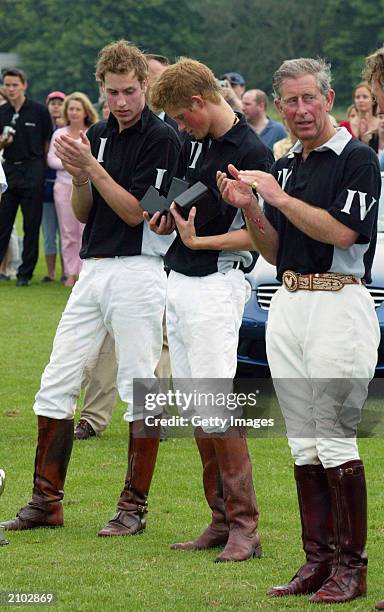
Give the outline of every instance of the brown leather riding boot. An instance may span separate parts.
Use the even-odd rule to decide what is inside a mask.
[[[203,483],[205,495],[208,504],[212,511],[212,518],[211,522],[201,535],[195,540],[171,545],[171,549],[184,550],[204,550],[225,545],[228,539],[229,529],[226,519],[223,495],[223,488],[216,456],[215,448],[212,437],[204,433],[202,429],[198,428],[195,432],[195,439],[200,455],[203,467]]]
[[[326,470],[331,493],[336,551],[330,576],[309,600],[314,603],[339,603],[349,601],[366,593],[367,557],[365,551],[367,532],[367,498],[364,467],[361,460],[352,460],[337,467]]]
[[[25,530],[40,527],[58,527],[63,525],[63,514],[62,501],[64,493],[63,489],[73,443],[74,421],[53,419],[38,415],[38,441],[35,461],[34,484],[31,501],[18,512],[15,519],[0,524],[7,530]]]
[[[314,593],[330,575],[334,552],[333,537],[333,530],[330,493],[326,471],[322,465],[310,465],[300,466],[294,465],[294,473],[296,482],[301,522],[303,547],[306,555],[306,562],[286,585],[272,587],[268,594],[273,597]]]
[[[124,488],[118,501],[116,514],[98,534],[102,537],[111,536],[127,536],[141,534],[146,526],[145,514],[147,513],[147,498],[155,467],[159,444],[160,429],[151,428],[151,437],[142,437],[145,430],[143,421],[130,422],[130,429],[128,455],[128,469]]]
[[[213,439],[223,485],[225,511],[229,527],[229,534],[227,543],[222,553],[216,558],[215,562],[243,561],[256,557],[261,557],[261,550],[260,539],[257,529],[259,513],[257,508],[256,499],[252,478],[252,469],[245,436],[239,428],[231,427],[223,437],[217,437]]]

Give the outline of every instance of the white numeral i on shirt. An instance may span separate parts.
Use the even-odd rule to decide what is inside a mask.
[[[107,140],[108,139],[104,137],[100,137],[100,144],[97,159],[98,162],[104,162],[103,156]]]

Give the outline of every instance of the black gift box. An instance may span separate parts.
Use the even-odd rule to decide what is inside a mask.
[[[163,214],[169,211],[170,202],[165,197],[160,195],[156,188],[152,186],[150,186],[143,197],[140,203],[140,206],[151,215],[159,211]]]
[[[214,219],[220,212],[219,200],[215,196],[210,189],[206,187],[203,183],[197,182],[192,186],[174,199],[180,212],[186,220],[193,205],[196,207],[195,226],[198,229]]]
[[[184,192],[189,189],[190,185],[188,182],[183,180],[176,177],[173,177],[171,185],[168,194],[167,198],[169,205],[180,195]]]
[[[156,188],[152,186],[149,187],[142,199],[140,203],[141,207],[151,215],[159,211],[162,214],[166,214],[169,210],[170,206],[174,199],[189,188],[189,183],[183,180],[173,177],[171,185],[167,197],[161,196]]]
[[[150,186],[140,202],[141,207],[151,215],[159,211],[162,215],[168,213],[172,201],[176,203],[181,214],[187,220],[192,206],[196,207],[195,227],[198,229],[205,225],[216,217],[220,212],[219,200],[215,196],[213,192],[202,183],[198,182],[190,187],[188,182],[174,177],[169,190],[167,198],[160,195],[156,188]]]

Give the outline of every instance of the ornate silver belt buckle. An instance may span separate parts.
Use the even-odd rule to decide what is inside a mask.
[[[297,291],[297,290],[299,286],[299,275],[292,271],[288,270],[286,270],[283,274],[283,275],[282,279],[285,286],[288,291],[293,292]]]

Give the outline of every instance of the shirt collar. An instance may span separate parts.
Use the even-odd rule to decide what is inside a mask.
[[[10,110],[11,113],[14,114],[17,112],[20,113],[22,109],[28,108],[30,105],[30,99],[26,97],[22,105],[18,111],[15,111],[15,109],[11,103],[9,102],[7,102],[0,107],[1,108],[4,110]]]
[[[326,142],[318,147],[315,148],[314,151],[321,152],[331,150],[339,156],[343,151],[345,147],[348,143],[351,140],[352,136],[345,127],[336,128],[336,133]],[[288,155],[297,153],[301,153],[303,149],[302,143],[298,140],[288,153]]]
[[[236,145],[239,145],[245,136],[245,132],[244,128],[247,128],[248,124],[243,114],[236,111],[235,113],[239,120],[236,124],[231,127],[224,135],[219,138],[215,139],[220,142],[224,141],[228,141]]]
[[[260,134],[263,134],[271,129],[272,129],[273,125],[273,121],[268,117],[267,116],[268,121],[266,125],[260,133],[259,135],[260,137]]]

